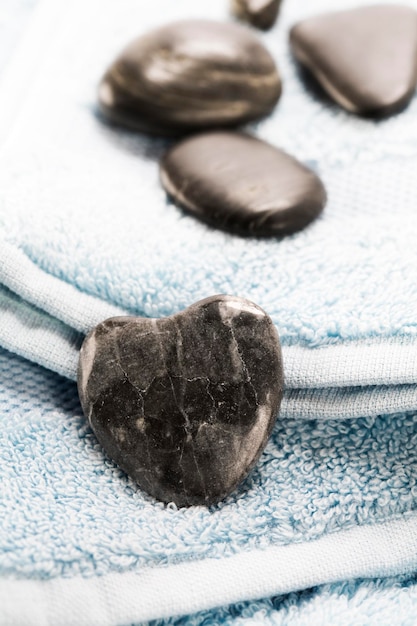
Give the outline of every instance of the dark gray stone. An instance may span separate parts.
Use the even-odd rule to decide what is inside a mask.
[[[188,20],[167,25],[138,38],[129,45],[112,64],[101,81],[98,93],[100,107],[105,116],[117,123],[146,132],[163,135],[175,135],[213,127],[237,126],[265,116],[272,111],[281,93],[281,82],[273,59],[265,47],[248,28],[234,24],[202,20]]]
[[[351,112],[362,115],[385,116],[402,109],[411,99],[417,84],[417,12],[410,7],[398,5],[376,5],[311,17],[295,25],[291,30],[290,39],[293,52],[298,61],[309,70],[329,95],[340,105]]]
[[[164,502],[174,501],[178,506],[216,503],[232,492],[254,466],[263,450],[275,422],[282,397],[283,375],[279,338],[271,319],[260,307],[245,299],[227,296],[214,296],[198,302],[179,314],[163,319],[124,317],[111,318],[98,325],[86,338],[81,349],[79,364],[78,387],[83,410],[99,441],[112,459],[137,482],[142,489]]]
[[[246,134],[222,131],[203,134],[186,139],[169,150],[161,162],[160,176],[162,184],[174,201],[197,217],[217,227],[245,235],[276,236],[292,233],[305,227],[321,213],[326,201],[326,194],[320,179],[310,170],[284,152],[260,140]]]
[[[277,18],[279,10],[281,4],[281,0],[232,0],[232,10],[235,15],[241,19],[262,30],[268,30],[273,26]]]

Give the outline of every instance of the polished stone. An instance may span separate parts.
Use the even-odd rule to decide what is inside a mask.
[[[219,228],[245,235],[266,236],[279,236],[297,231],[305,227],[321,213],[326,201],[326,194],[322,183],[314,173],[285,152],[247,134],[221,131],[202,134],[186,139],[169,150],[162,160],[160,171],[161,181],[169,196],[182,207],[197,217]]]
[[[213,296],[191,306],[181,313],[159,320],[133,317],[111,318],[98,325],[86,338],[81,349],[79,364],[78,387],[83,410],[97,438],[110,457],[148,493],[165,502],[174,502],[179,506],[217,503],[233,491],[254,466],[263,450],[275,422],[282,397],[283,375],[279,338],[271,319],[260,307],[245,299],[228,296]]]
[[[241,19],[262,30],[268,30],[273,26],[277,18],[281,2],[281,0],[232,0],[232,10],[235,15]]]
[[[256,36],[246,27],[235,24],[203,20],[187,20],[166,25],[136,39],[123,51],[106,72],[99,86],[98,95],[101,110],[106,117],[115,122],[136,129],[155,134],[177,135],[200,129],[235,126],[264,117],[272,111],[281,93],[281,81],[273,58]]]
[[[362,115],[385,116],[402,109],[412,97],[417,85],[417,12],[410,7],[398,5],[374,5],[312,17],[295,25],[291,30],[290,39],[293,52],[298,61],[310,71],[329,95],[340,105],[351,112]]]

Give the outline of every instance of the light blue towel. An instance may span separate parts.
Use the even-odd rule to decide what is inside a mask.
[[[300,0],[293,0],[285,5],[277,28],[263,38],[277,59],[284,80],[284,94],[273,116],[256,127],[259,135],[288,150],[318,171],[327,186],[330,200],[324,216],[306,230],[283,240],[249,240],[224,234],[202,224],[167,202],[159,183],[157,162],[167,143],[103,125],[95,114],[96,81],[116,53],[131,37],[166,20],[193,15],[228,19],[224,0],[202,4],[184,0],[159,0],[145,11],[134,1],[89,3],[44,3],[35,25],[3,82],[3,99],[0,110],[0,135],[4,143],[0,155],[0,283],[46,314],[38,323],[59,329],[48,317],[60,319],[60,352],[56,359],[56,332],[35,349],[20,345],[14,326],[10,326],[11,308],[6,325],[0,311],[0,344],[73,379],[77,365],[72,343],[66,345],[66,337],[87,332],[94,324],[117,311],[157,317],[173,313],[201,298],[220,292],[246,296],[261,305],[273,317],[283,342],[287,389],[281,413],[282,418],[344,418],[385,414],[417,408],[416,239],[415,199],[417,195],[417,99],[403,114],[381,122],[357,119],[330,105],[325,106],[305,91],[289,55],[287,39],[288,27],[301,16],[331,7],[329,0],[317,0],[307,6]],[[89,29],[94,22],[94,41]]]
[[[303,232],[282,241],[251,241],[214,231],[167,203],[157,179],[157,160],[167,144],[101,125],[94,111],[96,81],[115,53],[134,35],[164,21],[193,15],[228,19],[226,1],[156,0],[145,5],[134,0],[43,1],[0,85],[0,378],[0,626],[119,626],[166,618],[170,624],[298,624],[407,623],[416,605],[417,535],[417,308],[416,221],[417,98],[403,114],[380,123],[356,119],[331,106],[324,106],[305,92],[288,54],[286,35],[290,23],[304,15],[332,7],[330,0],[287,0],[278,27],[263,37],[282,70],[285,92],[275,114],[256,128],[260,136],[290,151],[319,171],[329,190],[329,206],[321,219]],[[173,313],[202,297],[221,291],[249,297],[265,308],[274,319],[283,341],[287,387],[280,418],[258,466],[240,489],[216,508],[163,506],[144,494],[105,456],[83,418],[74,382],[79,346],[85,332],[107,316],[128,312],[157,316]]]
[[[364,418],[354,421],[280,421],[256,469],[240,488],[219,506],[178,509],[172,505],[165,506],[139,490],[104,454],[83,417],[74,383],[2,350],[0,354],[0,421],[0,482],[2,486],[0,505],[0,624],[7,626],[121,626],[151,619],[189,614],[246,600],[259,599],[347,579],[412,574],[417,568],[417,414],[408,414],[382,418]],[[334,597],[345,592],[336,586],[332,592]]]

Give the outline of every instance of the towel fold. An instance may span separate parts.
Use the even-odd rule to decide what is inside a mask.
[[[290,25],[305,15],[335,8],[330,0],[285,1],[277,28],[261,37],[278,61],[285,89],[274,115],[248,130],[287,150],[318,172],[328,189],[329,203],[322,217],[304,231],[280,240],[245,239],[208,228],[167,201],[158,181],[158,160],[170,144],[106,125],[95,113],[95,87],[106,66],[129,39],[165,21],[187,17],[228,18],[225,0],[197,3],[190,0],[156,0],[145,5],[134,0],[42,0],[37,13],[0,85],[0,484],[0,626],[121,626],[157,619],[166,624],[238,624],[335,623],[381,622],[379,615],[407,620],[407,609],[416,605],[414,573],[417,569],[417,221],[415,217],[417,146],[417,97],[403,113],[384,121],[359,120],[306,91],[288,51],[287,35]],[[85,333],[104,318],[125,313],[156,317],[174,314],[196,301],[219,292],[251,298],[271,315],[282,340],[286,385],[279,421],[256,469],[238,490],[218,506],[183,509],[164,505],[143,493],[104,455],[81,413],[75,382],[79,349]]]

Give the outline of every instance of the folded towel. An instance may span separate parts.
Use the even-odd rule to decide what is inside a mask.
[[[416,222],[413,211],[416,194],[417,99],[403,114],[380,123],[356,119],[305,94],[287,50],[286,35],[289,25],[306,14],[332,8],[331,0],[285,2],[278,27],[263,37],[283,70],[285,92],[275,114],[256,128],[260,136],[290,151],[318,171],[329,189],[329,204],[323,217],[304,231],[280,241],[245,240],[210,229],[167,202],[157,180],[157,160],[168,144],[104,125],[95,114],[95,84],[107,64],[127,40],[164,20],[198,16],[228,19],[225,1],[157,0],[146,6],[133,0],[42,1],[33,23],[0,85],[0,373],[0,626],[120,626],[158,619],[165,624],[262,624],[407,623],[416,606],[417,534],[417,425]],[[239,489],[218,506],[181,509],[163,505],[141,491],[103,453],[81,413],[74,381],[80,343],[88,330],[104,318],[126,312],[158,317],[176,312],[200,298],[220,291],[249,297],[268,310],[278,328],[284,347],[286,390],[280,418],[258,466]]]
[[[219,0],[203,5],[185,1],[159,0],[145,11],[132,0],[96,4],[93,0],[58,8],[45,4],[42,16],[3,82],[4,101],[0,105],[0,135],[4,140],[0,155],[1,186],[0,197],[0,283],[30,304],[66,324],[58,326],[45,317],[45,324],[55,329],[37,350],[21,349],[19,338],[0,344],[73,379],[76,368],[72,339],[65,350],[65,338],[74,336],[66,326],[83,333],[115,311],[157,317],[174,313],[199,299],[215,293],[228,293],[250,298],[269,312],[279,331],[284,348],[286,391],[281,417],[344,418],[383,414],[417,408],[415,384],[417,380],[417,284],[415,198],[417,194],[417,99],[401,115],[379,122],[357,119],[332,106],[325,106],[304,90],[288,51],[287,28],[307,13],[327,9],[332,3],[317,0],[306,8],[300,0],[284,6],[278,28],[263,38],[277,59],[284,81],[284,94],[274,114],[255,128],[260,136],[288,150],[318,171],[328,188],[329,202],[323,217],[302,232],[282,240],[249,240],[215,231],[168,203],[159,183],[157,161],[168,143],[104,125],[95,112],[96,82],[115,54],[130,38],[165,20],[194,15],[227,19],[225,2]],[[59,361],[54,360],[57,327],[62,331]],[[375,398],[375,387],[381,386],[381,393]],[[77,50],[72,44],[77,33]],[[94,21],[94,40],[90,31]]]
[[[0,482],[2,486],[0,508],[0,624],[30,626],[118,626],[186,614],[246,600],[264,598],[318,585],[361,577],[410,576],[417,568],[417,445],[417,415],[413,413],[380,418],[328,421],[280,420],[257,468],[239,489],[218,506],[178,509],[172,505],[165,506],[143,492],[105,456],[81,413],[75,383],[20,358],[0,350]]]

